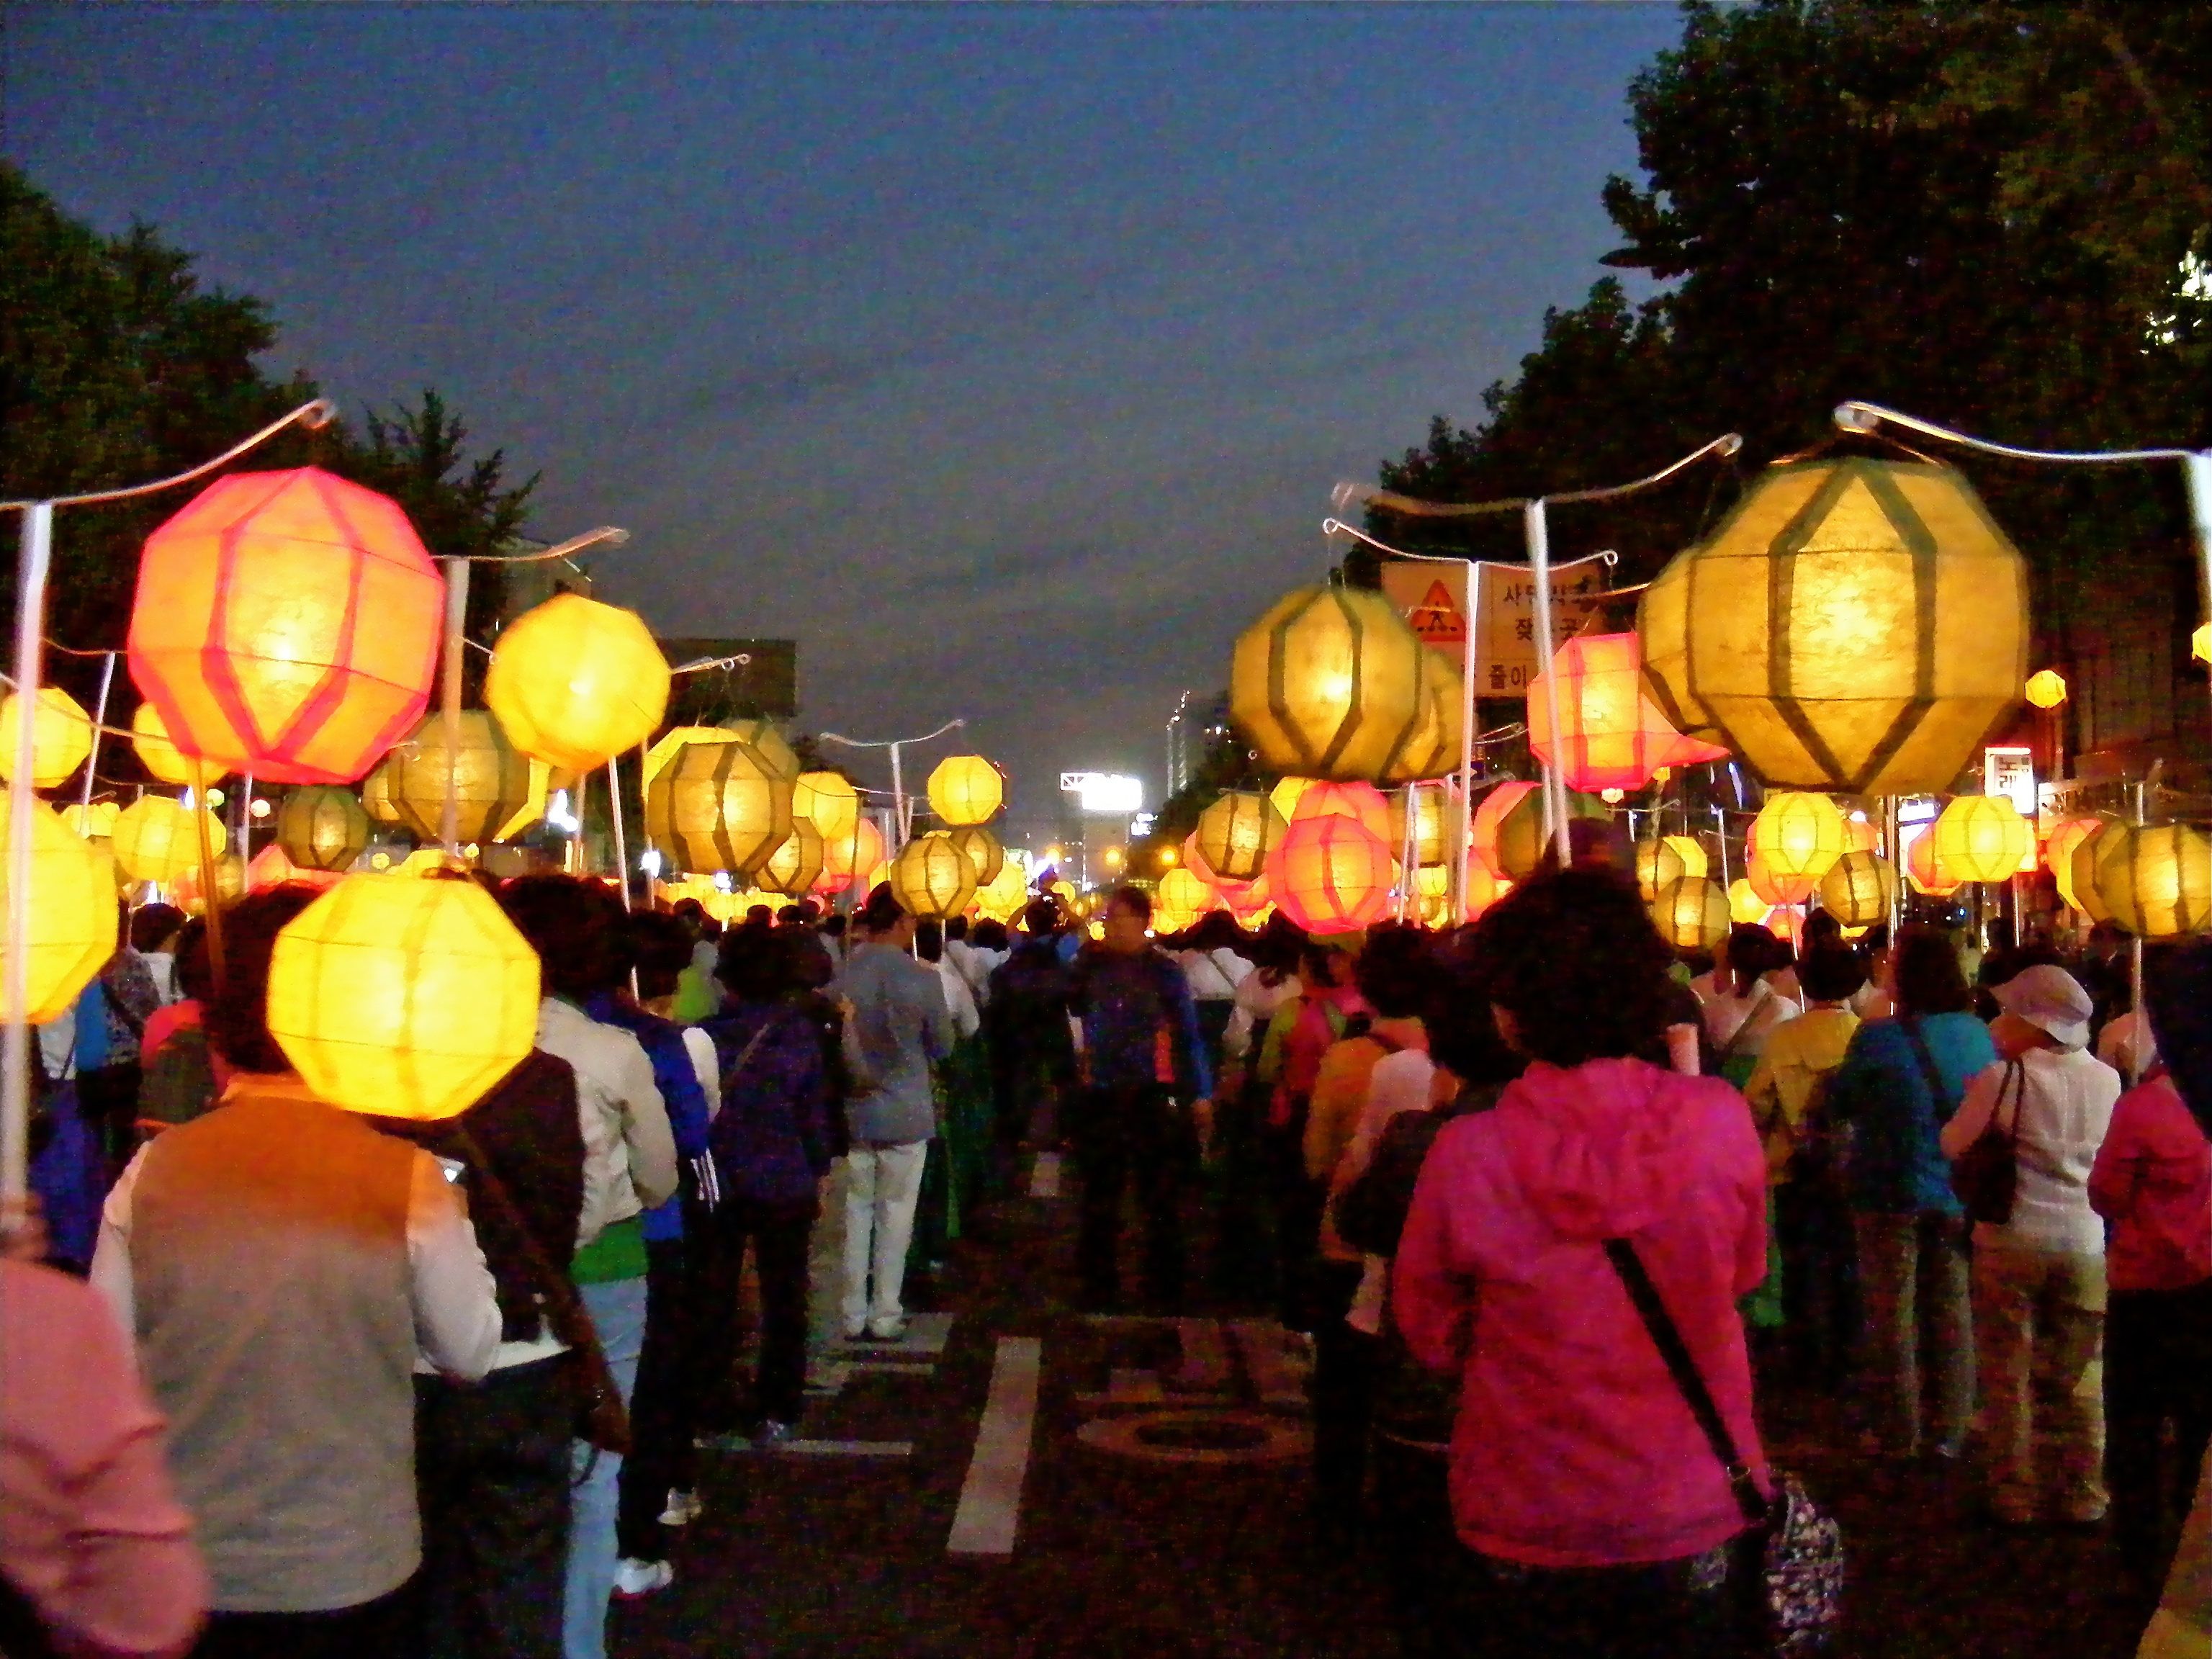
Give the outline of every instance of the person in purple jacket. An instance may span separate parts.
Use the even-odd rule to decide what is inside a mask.
[[[733,1298],[714,1323],[734,1334],[734,1291],[748,1245],[754,1254],[763,1325],[752,1403],[758,1420],[756,1443],[771,1446],[795,1437],[803,1406],[806,1338],[809,1238],[818,1212],[817,1186],[831,1159],[830,1086],[813,1019],[795,1000],[801,984],[789,934],[739,928],[726,934],[716,973],[728,998],[724,1012],[702,1024],[716,1047],[722,1100],[708,1137],[722,1199],[717,1212],[717,1271]]]

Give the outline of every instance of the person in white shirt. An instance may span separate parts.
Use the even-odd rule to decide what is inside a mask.
[[[1706,1038],[1719,1055],[1719,1073],[1741,1089],[1752,1073],[1769,1034],[1777,1026],[1802,1012],[1800,1005],[1776,991],[1768,976],[1789,967],[1793,960],[1788,946],[1762,925],[1740,924],[1732,927],[1713,972],[1710,990],[1701,997]]]
[[[2092,1523],[2102,1520],[2108,1504],[2102,1477],[2104,1406],[2094,1367],[2100,1354],[2106,1291],[2104,1224],[2090,1204],[2087,1183],[2123,1087],[2118,1074],[2087,1051],[2092,999],[2064,969],[2045,963],[2030,968],[1991,991],[2002,1011],[1990,1029],[2001,1060],[1975,1079],[1940,1137],[1942,1152],[1955,1163],[1992,1126],[2010,1142],[2016,1182],[2008,1219],[1978,1221],[1973,1234],[1973,1319],[1994,1511],[2006,1524],[2033,1524],[2050,1502],[2069,1522]],[[2036,1477],[2039,1428],[2049,1447],[2058,1490],[2047,1493]]]
[[[975,1036],[981,1028],[978,1003],[967,977],[951,957],[954,942],[947,935],[946,924],[926,921],[917,927],[916,953],[919,959],[934,969],[942,982],[948,1012],[952,1018],[956,1036],[963,1040]]]

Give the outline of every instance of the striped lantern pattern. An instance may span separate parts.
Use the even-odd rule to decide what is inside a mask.
[[[1379,592],[1330,586],[1301,587],[1281,598],[1238,638],[1232,653],[1230,693],[1231,719],[1268,769],[1304,777],[1345,781],[1387,779],[1405,762],[1425,720],[1436,718],[1429,699],[1433,656],[1389,601]]]
[[[685,744],[654,779],[646,794],[645,826],[650,842],[674,868],[695,873],[750,875],[792,835],[794,781],[773,775],[757,750],[742,741]]]
[[[1270,795],[1248,791],[1231,791],[1221,795],[1201,812],[1194,835],[1206,865],[1221,881],[1241,882],[1259,878],[1288,829],[1287,822]]]

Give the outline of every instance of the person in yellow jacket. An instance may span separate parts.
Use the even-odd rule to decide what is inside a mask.
[[[1861,1021],[1847,1005],[1865,984],[1865,964],[1856,951],[1838,943],[1816,945],[1798,966],[1806,1010],[1773,1030],[1744,1091],[1767,1153],[1770,1208],[1769,1279],[1753,1296],[1750,1318],[1771,1325],[1778,1318],[1794,1364],[1805,1382],[1832,1386],[1841,1381],[1851,1361],[1859,1318],[1851,1269],[1854,1255],[1850,1221],[1836,1174],[1833,1132],[1820,1108],[1826,1082],[1841,1064]]]

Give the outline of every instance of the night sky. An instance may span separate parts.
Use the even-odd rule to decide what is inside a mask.
[[[270,369],[305,368],[354,410],[436,386],[520,471],[544,471],[533,530],[551,538],[611,521],[635,532],[629,548],[597,562],[600,592],[676,635],[788,635],[800,641],[801,728],[893,738],[966,715],[973,746],[1012,768],[1016,832],[1048,824],[1061,769],[1139,770],[1155,800],[1164,780],[1163,727],[1181,688],[1218,689],[1233,634],[1282,588],[1327,568],[1318,528],[1331,485],[1421,440],[1431,412],[1476,421],[1480,390],[1535,344],[1545,306],[1578,303],[1614,239],[1597,202],[1605,174],[1635,169],[1625,85],[1680,28],[1671,5],[1158,8],[88,6],[9,9],[7,151],[68,210],[112,231],[143,217],[198,254],[205,276],[267,300],[283,331]]]

